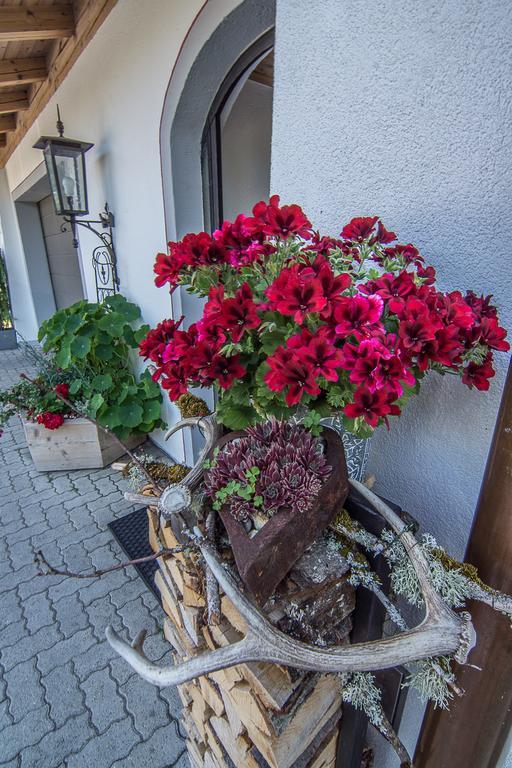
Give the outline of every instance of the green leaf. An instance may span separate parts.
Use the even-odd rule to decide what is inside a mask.
[[[284,343],[286,339],[287,333],[286,329],[277,329],[264,333],[261,338],[261,346],[264,353],[268,355],[272,354],[276,349],[276,348]]]
[[[65,330],[68,333],[75,334],[76,332],[84,322],[82,317],[79,315],[71,315],[67,317],[67,318],[64,324]]]
[[[139,329],[137,329],[134,333],[135,340],[137,344],[138,346],[142,340],[146,337],[150,329],[150,325],[144,324],[146,325],[142,325]]]
[[[149,372],[146,370],[141,377],[141,383],[145,395],[148,399],[159,398],[161,401],[161,392],[160,387],[157,382],[153,381]]]
[[[69,387],[69,391],[71,395],[75,395],[79,392],[81,388],[83,383],[82,379],[76,379],[72,380]]]
[[[120,294],[115,294],[106,298],[104,304],[112,308],[117,314],[121,315],[126,322],[132,322],[140,318],[141,312],[138,306],[128,301],[125,297]]]
[[[58,368],[65,369],[70,365],[71,361],[71,352],[69,343],[64,343],[60,348],[57,353],[55,357],[55,362]]]
[[[143,421],[143,409],[140,404],[139,404],[134,401],[129,401],[125,404],[119,406],[119,412],[121,423],[123,426],[132,428],[138,426],[139,423]]]
[[[92,397],[89,402],[89,410],[95,415],[98,410],[104,403],[104,397],[99,393],[95,393]]]
[[[231,406],[223,407],[220,401],[217,410],[217,416],[220,422],[230,429],[239,430],[244,428],[257,421],[257,413],[251,406],[245,405]]]
[[[91,347],[91,340],[89,336],[78,335],[74,337],[73,341],[71,343],[70,348],[72,355],[80,359],[84,359],[90,351]]]
[[[99,374],[93,377],[92,383],[92,387],[99,392],[104,392],[112,388],[113,384],[113,380],[111,374]]]
[[[97,323],[97,327],[102,331],[113,337],[119,337],[123,335],[125,324],[124,318],[114,316],[110,314],[101,318]]]
[[[160,402],[155,399],[144,401],[143,413],[143,417],[144,421],[154,421],[160,418],[161,406]]]
[[[98,344],[95,349],[95,354],[98,359],[105,361],[111,360],[113,353],[112,347],[106,344]]]
[[[123,325],[123,338],[126,343],[132,348],[136,348],[138,345],[135,339],[135,335],[133,330],[130,325]]]
[[[119,412],[119,408],[116,406],[113,406],[106,408],[98,418],[99,423],[103,426],[113,429],[116,427],[121,425],[121,420]]]

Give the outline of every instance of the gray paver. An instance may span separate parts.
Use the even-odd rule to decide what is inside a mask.
[[[186,768],[185,741],[177,734],[173,717],[179,717],[181,704],[174,689],[159,691],[140,680],[130,667],[114,653],[104,638],[104,627],[110,622],[127,637],[145,626],[151,631],[147,641],[147,652],[154,660],[171,657],[161,631],[162,617],[160,609],[132,568],[90,581],[40,575],[32,557],[39,548],[56,568],[66,563],[71,570],[114,564],[122,555],[106,524],[134,509],[122,499],[126,481],[110,468],[89,471],[38,473],[30,460],[19,419],[10,420],[0,441],[0,695],[0,762],[3,768],[122,768]],[[0,352],[0,388],[15,382],[20,371],[31,371],[30,363],[20,350]]]

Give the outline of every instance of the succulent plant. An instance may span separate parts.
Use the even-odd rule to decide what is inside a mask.
[[[218,505],[225,505],[236,520],[245,521],[257,512],[269,517],[288,507],[304,514],[308,511],[332,469],[326,462],[321,439],[314,436],[302,426],[273,418],[246,429],[246,436],[232,441],[219,451],[205,472],[205,489],[208,496]]]

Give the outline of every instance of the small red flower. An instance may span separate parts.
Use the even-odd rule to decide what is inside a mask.
[[[348,224],[344,226],[341,232],[341,237],[347,240],[356,241],[360,242],[369,238],[374,232],[375,225],[378,220],[377,216],[372,217],[354,217]]]
[[[368,424],[373,427],[377,427],[380,418],[383,418],[386,423],[388,414],[399,415],[400,409],[398,406],[389,402],[389,395],[383,390],[379,390],[371,391],[367,386],[361,386],[356,391],[354,395],[354,402],[345,406],[344,413],[350,418],[354,418],[363,417]]]
[[[313,366],[313,372],[314,376],[322,376],[329,381],[338,381],[338,376],[337,369],[341,367],[342,363],[342,352],[334,346],[330,338],[330,331],[326,326],[322,326],[314,335],[305,329],[299,334],[292,336],[287,342],[287,348],[295,350],[298,358],[302,360],[309,366]]]
[[[305,215],[300,206],[293,204],[279,207],[280,199],[278,195],[273,195],[270,199],[268,205],[262,200],[253,207],[253,215],[255,224],[265,235],[277,237],[285,239],[291,235],[295,235],[308,239],[311,237],[312,229],[311,223]]]
[[[69,385],[66,383],[60,383],[55,386],[55,392],[62,397],[66,398],[66,400],[69,396]]]
[[[213,357],[210,368],[211,374],[220,387],[227,389],[231,387],[235,380],[242,379],[246,373],[246,368],[240,362],[240,357],[236,355],[229,358],[219,354]]]
[[[183,320],[183,315],[178,322],[170,319],[166,319],[159,323],[154,329],[150,330],[146,336],[139,344],[139,354],[145,359],[149,359],[159,365],[163,363],[162,356],[166,347],[173,339],[177,329]]]
[[[381,297],[377,295],[363,296],[362,294],[350,297],[343,297],[338,303],[334,313],[334,319],[337,323],[335,328],[337,336],[346,337],[355,334],[357,338],[361,338],[373,331],[381,330],[383,326],[379,323],[383,310],[383,301]]]
[[[483,317],[481,321],[480,331],[481,333],[481,340],[488,346],[493,349],[501,351],[507,351],[510,349],[510,345],[505,339],[507,332],[504,328],[500,327],[496,318],[494,317]]]
[[[474,387],[481,391],[487,391],[490,386],[489,379],[495,375],[495,371],[492,364],[492,355],[489,354],[481,365],[477,365],[475,362],[471,362],[463,369],[462,382],[470,388]]]
[[[377,230],[376,241],[382,244],[387,244],[396,240],[397,238],[395,233],[387,230],[380,220],[378,221]]]
[[[157,287],[161,287],[169,283],[171,287],[175,287],[179,279],[180,270],[183,266],[177,262],[168,254],[158,252],[154,266],[154,272],[156,276],[154,282]]]
[[[247,330],[257,328],[261,322],[257,309],[252,297],[252,292],[248,284],[244,283],[236,292],[234,298],[225,299],[220,306],[220,310],[217,321],[221,327],[227,330],[231,335],[233,342],[238,342]]]
[[[44,412],[37,415],[37,423],[44,425],[45,428],[52,430],[58,429],[64,423],[64,419],[63,415],[59,413]]]
[[[270,368],[264,378],[267,385],[272,391],[281,391],[288,388],[285,398],[287,405],[291,406],[299,403],[304,393],[314,396],[320,394],[320,389],[314,377],[314,369],[312,364],[299,357],[294,350],[278,347],[272,355],[268,358],[267,362]]]
[[[283,314],[292,316],[297,324],[302,324],[306,316],[313,312],[320,312],[326,307],[327,301],[323,293],[321,281],[314,278],[310,270],[301,272],[298,264],[292,267],[283,269],[278,277],[265,293],[269,301],[268,307]]]

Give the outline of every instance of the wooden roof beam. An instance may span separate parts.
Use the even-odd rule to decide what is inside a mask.
[[[0,116],[0,133],[3,133],[7,131],[11,131],[16,129],[16,114],[4,114]]]
[[[28,91],[24,89],[18,89],[14,91],[4,92],[0,89],[0,115],[27,109],[29,106],[29,100]]]
[[[0,88],[3,87],[35,83],[44,81],[47,76],[47,68],[45,59],[41,57],[35,57],[37,58],[5,59],[0,60]]]
[[[0,41],[46,40],[50,39],[71,37],[74,33],[75,27],[72,4],[62,6],[40,7],[36,6],[26,7],[0,6]]]

